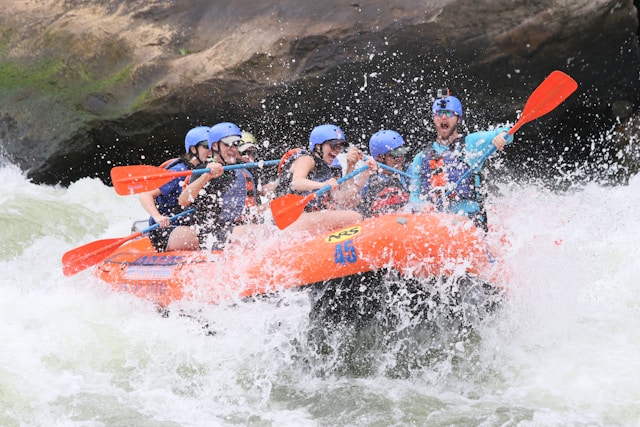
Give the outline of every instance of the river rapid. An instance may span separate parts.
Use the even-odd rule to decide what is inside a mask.
[[[503,246],[503,261],[510,274],[508,300],[492,319],[478,326],[478,340],[452,346],[452,355],[414,369],[409,375],[392,376],[383,368],[366,376],[318,369],[300,361],[314,359],[308,347],[297,345],[307,329],[310,307],[304,292],[287,292],[273,299],[215,306],[187,306],[198,318],[176,315],[161,316],[150,303],[127,294],[116,293],[92,276],[90,269],[70,277],[63,277],[60,260],[64,252],[94,240],[129,236],[132,222],[146,217],[136,197],[122,197],[95,179],[83,179],[66,188],[34,185],[15,167],[4,162],[0,168],[0,239],[0,343],[0,426],[15,426],[427,426],[640,426],[640,176],[634,176],[626,186],[608,187],[591,184],[556,193],[534,184],[499,183],[500,194],[489,197],[492,238]]]

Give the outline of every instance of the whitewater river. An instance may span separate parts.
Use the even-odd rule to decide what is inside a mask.
[[[67,188],[32,185],[17,168],[6,164],[0,167],[0,240],[0,426],[505,426],[640,426],[640,177],[633,178],[628,186],[609,188],[591,185],[558,195],[536,186],[499,185],[503,196],[490,198],[494,240],[503,242],[505,265],[510,273],[510,298],[500,312],[478,328],[479,340],[453,345],[454,356],[423,365],[404,376],[391,375],[384,369],[365,375],[338,373],[307,363],[314,360],[311,350],[298,344],[308,325],[309,304],[304,293],[283,294],[279,299],[232,305],[188,307],[210,325],[174,313],[162,318],[149,302],[114,292],[91,275],[91,269],[66,278],[61,271],[61,254],[93,240],[129,236],[132,221],[145,217],[136,197],[122,197],[96,180],[84,179]],[[392,363],[394,353],[380,356]]]

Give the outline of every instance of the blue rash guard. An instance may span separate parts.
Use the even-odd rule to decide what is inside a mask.
[[[178,199],[183,189],[182,185],[185,181],[185,177],[178,177],[173,179],[159,188],[161,194],[154,200],[156,207],[161,214],[169,217],[181,212],[183,210],[178,203]],[[175,159],[165,168],[170,171],[182,171],[194,169],[194,167],[184,159]],[[155,220],[150,216],[149,221],[150,226],[155,224]],[[188,221],[182,220],[181,223],[184,223]]]
[[[422,151],[415,156],[409,169],[411,173],[409,204],[413,207],[421,207],[427,202],[434,203],[438,209],[454,213],[465,214],[481,225],[486,229],[486,218],[479,218],[483,213],[482,198],[480,194],[480,179],[479,172],[484,164],[483,155],[491,149],[493,138],[499,134],[508,130],[508,128],[500,128],[492,131],[475,132],[466,136],[463,141],[457,140],[448,145],[442,145],[433,141],[432,146]],[[442,175],[443,185],[437,187],[433,185],[433,179],[435,175]],[[508,144],[513,141],[513,137],[508,134],[505,138]],[[432,164],[434,160],[439,161],[439,167],[434,169]],[[465,173],[470,172],[464,179]]]

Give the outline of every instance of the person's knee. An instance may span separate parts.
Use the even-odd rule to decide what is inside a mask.
[[[171,234],[169,241],[167,245],[167,250],[197,250],[199,247],[199,241],[196,232],[192,228],[188,227],[177,227]]]
[[[358,222],[363,220],[363,215],[360,213],[354,210],[347,210],[349,211],[344,211],[343,215],[344,219],[350,222]]]

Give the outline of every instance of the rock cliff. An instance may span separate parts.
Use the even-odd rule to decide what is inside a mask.
[[[84,176],[96,176],[109,183],[109,169],[118,164],[156,164],[180,153],[185,132],[193,126],[231,120],[252,133],[263,143],[262,157],[266,159],[278,158],[288,147],[305,144],[312,126],[332,121],[344,128],[348,139],[365,148],[369,135],[384,127],[399,130],[415,152],[432,134],[429,109],[436,88],[446,86],[463,101],[469,131],[501,123],[513,123],[531,92],[553,69],[563,70],[579,82],[580,88],[570,99],[548,115],[522,128],[504,161],[514,171],[531,177],[561,174],[581,164],[586,174],[617,182],[638,170],[637,112],[640,89],[640,50],[638,46],[638,12],[632,0],[510,0],[414,0],[351,2],[332,0],[317,2],[283,0],[276,3],[259,0],[24,0],[19,2],[0,0],[0,139],[3,155],[24,168],[34,182],[66,185]]]

